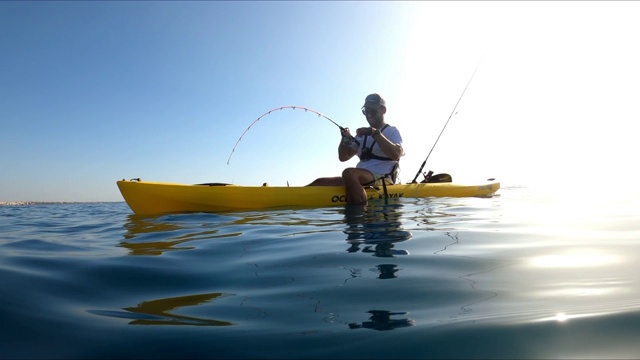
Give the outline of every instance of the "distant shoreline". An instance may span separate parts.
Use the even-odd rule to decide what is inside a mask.
[[[6,202],[4,201],[0,201],[0,206],[20,206],[41,205],[64,204],[89,204],[110,203],[118,203],[123,201],[63,201],[10,201]]]

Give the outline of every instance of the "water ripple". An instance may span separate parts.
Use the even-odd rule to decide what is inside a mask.
[[[367,207],[337,207],[313,209],[281,209],[213,214],[181,214],[152,217],[136,216],[122,203],[21,205],[0,207],[0,307],[1,358],[208,358],[213,355],[220,358],[486,358],[635,357],[639,352],[634,330],[640,323],[639,286],[635,264],[639,263],[637,214],[616,207],[614,212],[569,207],[565,202],[561,212],[543,197],[518,187],[501,189],[501,196],[490,198],[397,199],[370,203]]]

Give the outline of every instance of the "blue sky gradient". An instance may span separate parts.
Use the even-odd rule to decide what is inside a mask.
[[[114,181],[129,178],[186,183],[231,182],[246,185],[304,185],[319,176],[336,175],[356,162],[340,163],[337,158],[338,129],[325,119],[296,110],[282,110],[265,117],[244,136],[228,165],[227,160],[235,142],[255,118],[271,109],[288,105],[308,106],[353,129],[367,124],[359,109],[367,93],[380,92],[389,102],[388,122],[399,127],[406,142],[401,180],[410,181],[433,144],[478,62],[480,68],[425,169],[451,173],[456,179],[497,177],[512,184],[526,183],[542,171],[562,172],[564,177],[598,166],[607,169],[623,164],[617,155],[634,153],[636,139],[625,127],[637,118],[639,59],[634,43],[640,27],[634,16],[640,8],[636,2],[433,2],[162,2],[0,2],[0,117],[2,140],[0,144],[0,201],[121,201]]]

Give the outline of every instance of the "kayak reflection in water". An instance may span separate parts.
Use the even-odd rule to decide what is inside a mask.
[[[362,108],[362,112],[370,126],[357,129],[355,139],[351,134],[348,128],[341,128],[341,139],[338,149],[339,160],[345,162],[357,155],[360,159],[355,168],[346,168],[343,172],[341,177],[323,177],[315,180],[307,186],[344,186],[346,191],[346,199],[348,204],[366,204],[367,196],[363,186],[381,185],[383,180],[388,184],[394,184],[396,180],[400,157],[404,155],[402,144],[402,138],[398,129],[385,123],[384,116],[387,110],[385,101],[380,95],[375,93],[367,96]]]

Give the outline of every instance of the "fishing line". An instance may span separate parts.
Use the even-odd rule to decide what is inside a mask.
[[[266,116],[276,111],[287,109],[294,109],[292,110],[301,109],[306,112],[310,112],[315,114],[329,121],[338,127],[343,133],[346,129],[341,126],[331,119],[323,114],[315,110],[306,107],[298,106],[283,106],[281,107],[272,109],[265,113],[260,116],[252,122],[242,134],[234,146],[231,152],[227,161],[227,164],[229,164],[231,158],[237,146],[242,138],[251,127],[261,119]]]
[[[481,62],[479,62],[471,76],[462,93],[460,97],[454,107],[451,113],[444,126],[436,140],[433,146],[429,152],[426,158],[420,167],[414,178],[411,183],[416,183],[416,180],[421,173],[428,159],[435,147],[442,134],[446,128],[449,122],[454,115],[457,114],[456,110],[461,100],[473,78]]]

